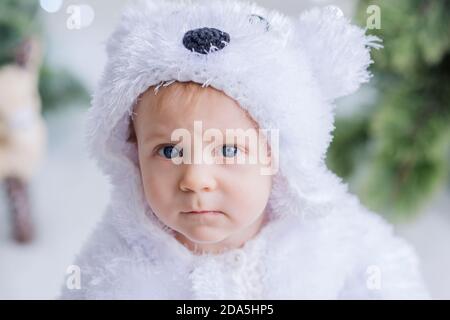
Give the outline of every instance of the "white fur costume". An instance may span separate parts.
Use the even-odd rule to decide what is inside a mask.
[[[369,80],[370,48],[380,48],[379,39],[365,35],[365,30],[350,24],[335,7],[312,9],[293,19],[250,3],[234,1],[176,2],[139,1],[128,7],[107,45],[108,62],[94,98],[88,121],[88,138],[92,154],[109,177],[113,187],[110,203],[103,218],[75,262],[81,269],[81,290],[63,289],[62,298],[232,299],[375,298],[426,298],[428,294],[422,282],[415,253],[405,242],[394,235],[392,228],[380,217],[364,208],[341,180],[325,167],[324,156],[332,138],[334,99],[355,92],[361,84]],[[139,172],[136,147],[128,142],[130,114],[138,96],[151,85],[166,84],[175,81],[192,81],[217,88],[236,100],[265,129],[278,128],[280,132],[279,149],[279,171],[276,175],[270,200],[271,220],[255,238],[246,243],[244,247],[221,254],[196,256],[172,237],[171,231],[160,223],[146,203]],[[204,27],[216,28],[229,34],[231,40],[223,49],[204,54],[188,50],[181,41],[187,31]]]

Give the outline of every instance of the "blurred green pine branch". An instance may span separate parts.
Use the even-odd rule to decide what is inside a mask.
[[[354,117],[340,118],[336,120],[335,138],[328,153],[328,166],[339,175],[352,183],[351,187],[360,196],[363,203],[372,209],[385,214],[392,220],[404,220],[414,216],[448,180],[450,163],[450,1],[432,0],[398,0],[394,1],[380,0],[362,0],[359,4],[357,19],[360,25],[365,26],[368,15],[366,11],[369,5],[377,5],[381,10],[381,28],[377,30],[368,30],[368,33],[376,35],[383,39],[384,49],[371,51],[374,63],[371,68],[376,80],[376,87],[379,93],[378,98],[366,114]]]

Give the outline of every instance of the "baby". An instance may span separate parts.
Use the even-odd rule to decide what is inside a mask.
[[[260,161],[253,164],[249,163],[250,156],[257,158],[258,146],[250,137],[258,137],[256,124],[239,106],[236,102],[222,92],[212,88],[203,88],[198,84],[186,82],[175,82],[155,95],[152,88],[145,92],[135,109],[134,126],[131,130],[131,141],[137,140],[139,163],[146,200],[159,220],[172,229],[177,240],[194,252],[218,253],[230,248],[238,248],[258,233],[267,217],[265,210],[271,190],[272,176],[261,174],[264,164]],[[185,144],[191,144],[190,148],[177,149],[171,137],[180,128],[187,129],[188,136]],[[210,152],[205,152],[199,147],[208,136],[212,129],[217,131],[216,141],[212,140],[209,145]],[[190,150],[198,155],[204,162],[193,163],[186,152]],[[180,156],[181,151],[187,165],[178,165],[170,160]],[[200,143],[191,145],[193,138]],[[203,131],[197,130],[201,124]],[[226,135],[225,132],[234,133]]]
[[[62,299],[357,299],[427,298],[415,252],[407,243],[393,234],[393,229],[378,215],[366,209],[339,178],[327,169],[324,158],[332,136],[335,99],[354,93],[369,78],[370,48],[381,48],[378,38],[366,35],[364,30],[351,24],[336,7],[314,8],[293,19],[250,3],[235,1],[174,2],[144,0],[129,5],[107,45],[108,62],[94,97],[88,120],[88,141],[92,155],[112,183],[112,196],[103,218],[77,258],[78,281],[64,283]]]

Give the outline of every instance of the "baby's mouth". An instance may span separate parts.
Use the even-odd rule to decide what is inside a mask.
[[[221,211],[215,210],[201,210],[199,211],[192,211],[180,212],[183,214],[202,215],[214,215],[225,214]]]

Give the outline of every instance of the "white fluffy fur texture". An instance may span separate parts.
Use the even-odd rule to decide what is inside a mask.
[[[116,30],[107,43],[108,62],[94,97],[88,120],[88,140],[91,152],[110,179],[113,187],[110,203],[102,220],[76,260],[82,271],[82,288],[78,290],[63,289],[62,298],[222,299],[379,298],[427,298],[427,292],[423,285],[416,256],[412,248],[394,235],[391,227],[377,215],[364,208],[354,196],[348,193],[347,186],[325,166],[324,159],[333,128],[333,99],[351,93],[369,79],[370,47],[378,47],[376,38],[365,35],[363,30],[351,24],[334,9],[326,8],[305,12],[295,21],[274,11],[268,11],[254,4],[238,1],[171,2],[153,0],[136,2],[127,8]],[[175,81],[193,81],[222,90],[237,101],[265,129],[280,129],[280,170],[274,178],[274,185],[268,205],[272,219],[258,235],[243,247],[220,255],[195,256],[173,238],[171,230],[161,224],[145,201],[137,160],[136,146],[126,142],[130,114],[138,96],[152,85],[169,83]],[[223,50],[204,55],[189,51],[181,44],[185,31],[205,26],[220,29],[230,34],[231,41]],[[365,285],[373,264],[381,271],[381,288],[374,290]],[[262,15],[271,25],[266,33],[264,23],[249,23],[249,14]]]

